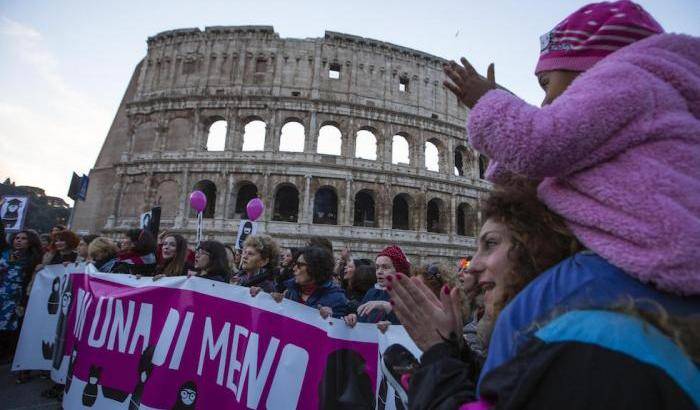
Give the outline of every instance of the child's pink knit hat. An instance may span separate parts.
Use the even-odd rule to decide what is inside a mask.
[[[655,34],[663,33],[663,28],[642,7],[628,0],[613,2],[605,2],[586,5],[563,20],[552,31],[540,37],[541,49],[540,57],[535,70],[535,75],[542,71],[557,70],[584,71],[590,68],[600,60],[615,51],[630,44]]]

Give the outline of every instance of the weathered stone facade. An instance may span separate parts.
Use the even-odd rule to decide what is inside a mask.
[[[442,59],[419,51],[346,34],[326,32],[324,38],[282,39],[267,25],[173,30],[148,38],[148,55],[138,64],[93,170],[86,202],[78,204],[73,225],[78,230],[115,234],[137,224],[137,215],[159,202],[163,209],[162,227],[193,237],[196,220],[186,198],[195,187],[206,191],[211,202],[205,213],[205,236],[232,243],[247,199],[258,194],[268,206],[259,226],[286,246],[300,246],[310,234],[330,237],[336,247],[348,246],[359,256],[370,256],[389,243],[401,244],[415,263],[431,260],[451,260],[474,251],[479,200],[491,187],[480,177],[480,157],[465,141],[466,110],[443,85]],[[328,125],[340,133],[340,156],[316,153],[320,128]],[[282,127],[291,122],[304,129],[303,151],[280,151]],[[252,120],[266,123],[263,150],[243,151],[246,127]],[[367,130],[376,138],[376,160],[356,158],[356,134]],[[206,150],[209,127],[218,120],[228,123],[223,151]],[[395,136],[401,136],[409,145],[409,165],[391,161]],[[425,143],[433,143],[439,153],[439,172],[425,169]]]

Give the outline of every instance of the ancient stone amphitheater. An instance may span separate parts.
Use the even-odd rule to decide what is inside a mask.
[[[113,235],[137,225],[138,215],[158,203],[162,206],[162,227],[193,237],[197,220],[186,199],[193,188],[203,190],[210,201],[204,213],[204,236],[232,243],[249,199],[259,195],[268,207],[258,226],[286,246],[301,246],[310,235],[329,236],[337,249],[347,245],[359,256],[369,256],[390,242],[401,245],[414,263],[436,260],[450,261],[473,252],[479,220],[479,200],[491,187],[482,178],[484,161],[465,141],[465,121],[468,111],[443,87],[442,58],[381,41],[328,31],[323,38],[280,38],[271,26],[233,26],[171,30],[148,38],[148,54],[137,66],[91,174],[87,200],[76,207],[74,229]]]

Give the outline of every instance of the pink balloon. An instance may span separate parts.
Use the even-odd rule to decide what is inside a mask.
[[[246,207],[247,214],[250,220],[255,221],[263,214],[265,208],[264,204],[260,198],[252,198],[248,203]]]
[[[203,212],[206,207],[207,203],[207,199],[205,194],[202,191],[196,190],[191,193],[189,198],[190,200],[191,207],[198,212]]]

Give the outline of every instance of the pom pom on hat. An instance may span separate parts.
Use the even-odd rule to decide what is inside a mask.
[[[563,20],[551,31],[540,38],[541,51],[539,60],[535,70],[535,74],[545,71],[555,70],[584,71],[590,68],[608,55],[621,48],[650,36],[664,32],[663,28],[640,6],[628,0],[623,1],[595,3],[586,5]]]

